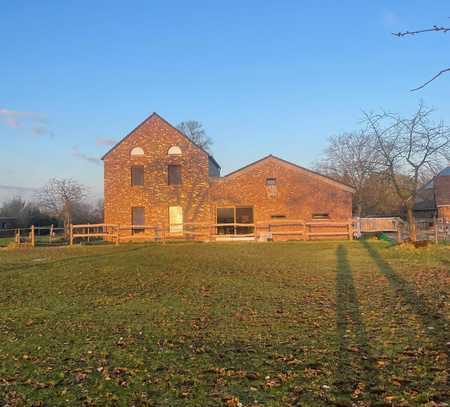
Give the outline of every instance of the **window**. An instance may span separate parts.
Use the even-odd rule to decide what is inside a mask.
[[[217,222],[220,226],[217,227],[217,233],[221,235],[251,234],[254,230],[254,226],[242,226],[242,224],[253,224],[253,207],[224,207],[222,208],[217,208]],[[241,224],[237,227],[236,224]]]
[[[168,151],[168,155],[181,155],[182,153],[181,148],[178,146],[171,146]]]
[[[230,226],[225,225],[228,224],[234,224],[234,208],[217,208],[217,223],[222,225],[217,228],[218,230],[218,234],[234,234],[234,225]]]
[[[277,185],[276,178],[266,178],[266,191],[268,198],[276,198],[277,194]]]
[[[236,223],[239,224],[252,224],[253,222],[253,208],[251,207],[240,207],[236,208]],[[249,234],[253,232],[254,227],[241,226],[237,226],[236,229],[236,233],[239,234]]]
[[[168,168],[168,184],[171,185],[179,185],[182,183],[181,180],[181,166],[179,165],[169,165]]]
[[[131,150],[130,155],[133,156],[143,156],[144,154],[144,150],[140,147],[135,147]]]
[[[144,231],[145,219],[145,208],[143,207],[133,207],[132,210],[132,226],[133,224],[132,232],[135,233],[143,233]]]
[[[169,229],[170,233],[179,233],[183,232],[183,214],[182,207],[178,206],[172,206],[170,207],[169,208]]]
[[[329,219],[330,219],[329,214],[327,213],[313,213],[312,215],[312,219],[320,220]]]
[[[144,184],[144,166],[132,166],[131,169],[131,185],[134,186],[143,186]]]

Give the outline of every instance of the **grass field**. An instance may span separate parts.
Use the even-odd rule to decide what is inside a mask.
[[[382,406],[444,406],[450,397],[448,388],[450,248],[445,246],[413,250],[392,247],[376,242],[304,242],[300,243],[123,245],[119,246],[0,250],[0,399],[6,405],[191,406]]]

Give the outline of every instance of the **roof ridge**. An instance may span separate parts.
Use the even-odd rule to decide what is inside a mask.
[[[283,159],[279,157],[272,154],[270,154],[263,157],[232,172],[222,177],[226,178],[246,169],[261,162],[270,158],[272,158],[282,162],[296,167],[302,170],[324,178],[329,180],[333,182],[351,189],[354,190],[354,187],[351,186],[326,175],[320,173],[316,171],[303,167],[299,165]]]
[[[139,128],[148,121],[152,119],[153,117],[157,117],[185,138],[191,143],[205,153],[215,164],[220,170],[221,166],[219,164],[212,155],[201,146],[196,143],[192,140],[185,134],[177,128],[156,112],[153,112],[148,116],[134,128],[125,136],[109,149],[101,158],[102,161],[108,155],[124,141],[129,137]]]

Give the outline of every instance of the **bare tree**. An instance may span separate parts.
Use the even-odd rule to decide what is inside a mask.
[[[402,32],[392,33],[393,35],[398,37],[413,36],[420,34],[433,32],[437,32],[446,33],[450,31],[450,27],[440,26],[435,25],[430,28],[423,29],[414,31],[406,31]],[[430,79],[421,85],[411,90],[411,91],[415,91],[419,90],[423,88],[440,76],[446,73],[450,72],[450,67],[441,70]]]
[[[37,197],[41,205],[53,215],[63,220],[66,233],[71,222],[75,211],[85,197],[87,192],[86,188],[73,179],[63,179],[53,178],[38,192]]]
[[[379,172],[380,168],[379,154],[375,144],[375,139],[369,134],[363,131],[346,133],[336,136],[330,137],[328,146],[325,150],[325,154],[323,159],[318,166],[320,170],[330,176],[350,185],[355,189],[354,200],[356,204],[356,212],[357,216],[361,216],[364,209],[364,191],[368,186],[369,181],[373,175]]]
[[[413,210],[416,200],[417,191],[426,173],[444,165],[449,156],[450,146],[450,129],[442,123],[434,123],[431,119],[432,109],[428,109],[421,104],[411,118],[404,118],[398,115],[387,112],[365,114],[368,129],[376,141],[378,150],[382,159],[381,163],[390,179],[407,212],[411,240],[415,241],[417,237]]]
[[[175,127],[184,134],[191,140],[196,144],[205,150],[209,152],[210,148],[213,143],[212,139],[207,135],[201,123],[197,121],[183,121]]]

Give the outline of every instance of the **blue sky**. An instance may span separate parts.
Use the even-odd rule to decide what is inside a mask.
[[[97,160],[108,148],[107,141],[120,139],[154,110],[174,124],[184,120],[200,120],[214,141],[213,153],[226,173],[270,153],[308,167],[318,158],[330,135],[358,128],[361,111],[382,108],[404,113],[412,112],[420,100],[437,109],[436,118],[450,122],[450,75],[439,79],[420,92],[408,92],[450,64],[450,36],[438,33],[400,39],[392,36],[390,32],[449,23],[450,9],[448,1],[411,1],[239,1],[217,2],[156,1],[34,2],[16,0],[0,2],[0,185],[38,188],[52,177],[72,177],[89,186],[93,195],[101,195],[103,171]]]

